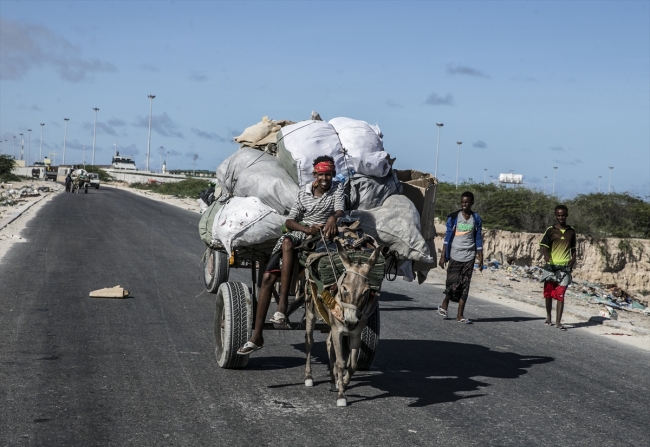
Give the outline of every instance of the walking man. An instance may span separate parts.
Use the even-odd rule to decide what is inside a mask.
[[[556,224],[547,228],[540,243],[541,250],[546,263],[540,280],[544,281],[543,295],[546,302],[546,325],[552,325],[551,319],[553,299],[557,300],[556,309],[556,328],[563,330],[567,330],[561,323],[564,305],[565,292],[572,279],[571,273],[576,260],[576,231],[567,223],[568,209],[565,205],[558,205],[555,209]]]
[[[461,196],[461,209],[452,213],[447,216],[446,231],[443,248],[439,264],[441,268],[445,269],[445,263],[449,263],[446,282],[445,297],[442,303],[438,308],[438,314],[447,318],[449,301],[458,302],[457,321],[470,325],[471,321],[464,317],[464,309],[468,296],[470,284],[476,258],[478,258],[478,268],[481,273],[483,269],[482,221],[478,213],[472,211],[471,207],[474,203],[474,195],[470,192],[464,192]]]

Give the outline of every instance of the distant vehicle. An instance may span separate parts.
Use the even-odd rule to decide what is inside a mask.
[[[89,173],[88,175],[90,186],[96,188],[94,189],[99,189],[100,185],[100,182],[99,175],[95,173]]]
[[[114,157],[113,157],[111,166],[115,169],[136,170],[135,162],[131,156],[121,156],[118,151]]]
[[[56,182],[58,173],[58,167],[48,165],[46,168],[45,173],[45,180],[51,180],[55,182]]]

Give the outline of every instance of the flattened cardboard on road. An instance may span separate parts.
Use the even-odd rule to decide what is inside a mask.
[[[97,290],[90,292],[89,296],[96,298],[126,298],[129,294],[128,290],[123,289],[120,285],[116,286],[111,288],[105,288]]]

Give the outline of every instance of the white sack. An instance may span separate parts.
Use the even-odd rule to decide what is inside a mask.
[[[281,226],[285,223],[286,219],[256,197],[233,197],[219,210],[214,220],[212,233],[214,238],[219,240],[229,254],[234,248],[250,246],[270,240],[277,239],[281,236]]]
[[[277,141],[278,149],[278,156],[284,168],[297,183],[301,187],[313,181],[313,160],[320,156],[325,155],[331,156],[334,160],[336,171],[341,172],[345,167],[340,140],[335,130],[328,122],[312,120],[306,120],[282,128],[278,135]]]
[[[241,148],[222,163],[217,169],[216,175],[219,182],[226,194],[238,197],[258,197],[261,201],[281,214],[288,214],[298,194],[298,186],[286,172],[278,159],[262,151],[250,148]]]
[[[352,162],[355,171],[361,174],[382,177],[387,174],[390,168],[383,146],[383,136],[378,126],[373,126],[364,121],[343,117],[338,117],[330,120],[329,122],[334,128],[338,134],[342,147],[346,149],[350,158],[348,162]]]
[[[384,177],[390,172],[391,168],[388,158],[388,153],[384,151],[368,153],[359,157],[353,157],[348,159],[348,166],[357,173],[364,175],[376,177]]]
[[[398,253],[401,258],[433,264],[434,260],[431,256],[429,249],[420,233],[420,216],[414,205],[407,197],[399,195],[392,195],[385,200],[382,206],[371,210],[355,210],[350,212],[350,216],[360,220],[360,225],[364,232],[374,237],[377,241]]]

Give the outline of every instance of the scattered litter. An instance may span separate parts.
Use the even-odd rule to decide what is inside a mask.
[[[111,288],[105,288],[97,290],[90,292],[89,296],[96,298],[126,298],[130,293],[119,285]]]
[[[613,320],[617,320],[618,318],[618,314],[615,309],[609,306],[605,306],[599,309],[599,316]]]

